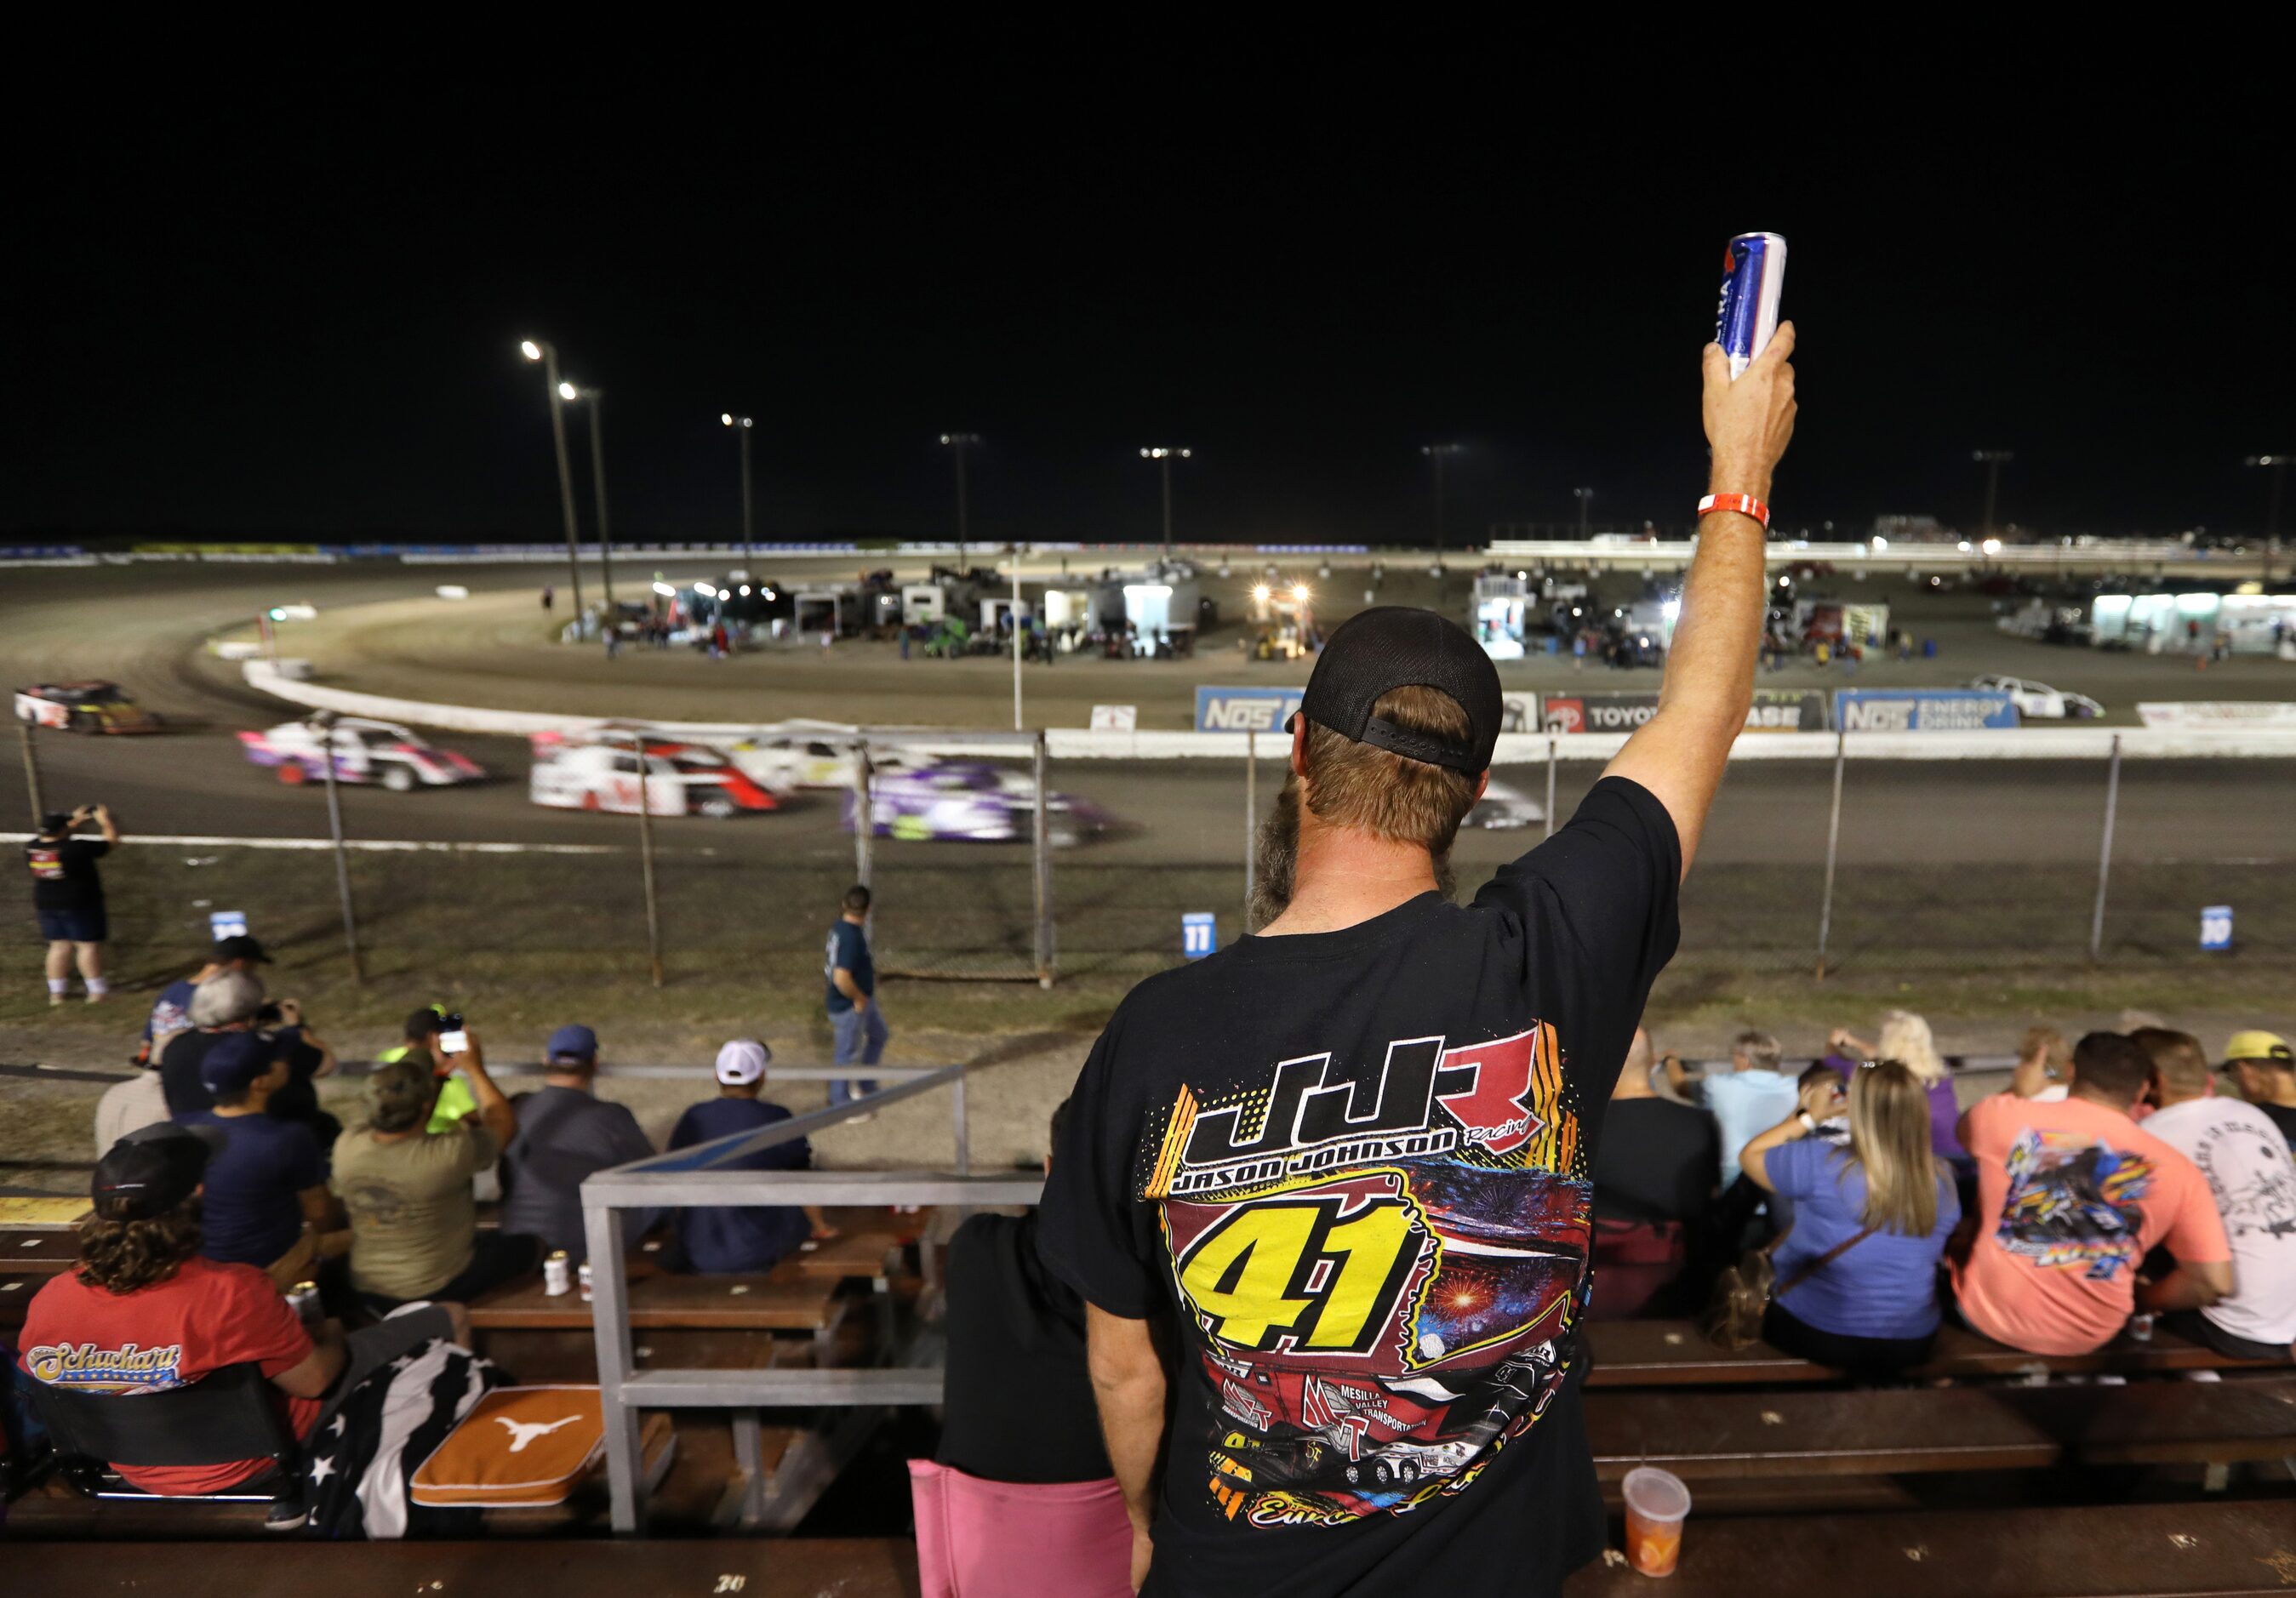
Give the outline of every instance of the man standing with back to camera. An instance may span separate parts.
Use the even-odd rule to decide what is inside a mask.
[[[1042,1257],[1087,1300],[1089,1359],[1105,1440],[1135,1527],[1134,1574],[1151,1594],[1299,1598],[1456,1591],[1550,1594],[1603,1546],[1603,1518],[1577,1391],[1593,1162],[1606,1102],[1654,978],[1676,948],[1677,890],[1747,709],[1765,612],[1764,528],[1752,513],[1707,514],[1655,716],[1629,740],[1564,829],[1497,874],[1464,909],[1451,904],[1447,855],[1458,824],[1482,791],[1505,710],[1495,668],[1462,630],[1432,612],[1390,606],[1362,612],[1331,635],[1292,722],[1292,772],[1260,838],[1259,935],[1140,985],[1119,1008],[1083,1069],[1040,1212]],[[1714,496],[1763,501],[1794,423],[1792,327],[1786,325],[1735,383],[1718,346],[1704,351],[1704,415]],[[1160,1495],[1151,1481],[1165,1434],[1165,1373],[1149,1328],[1169,1310],[1178,1329],[1180,1383]]]

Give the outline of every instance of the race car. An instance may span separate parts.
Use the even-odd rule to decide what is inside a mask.
[[[251,763],[274,767],[282,782],[292,784],[322,778],[326,750],[331,749],[336,781],[377,784],[392,792],[407,792],[419,786],[446,786],[484,780],[485,769],[460,753],[432,746],[404,726],[362,717],[343,717],[332,724],[324,750],[321,732],[308,724],[291,721],[260,732],[241,731],[237,735]]]
[[[93,680],[58,684],[42,684],[15,692],[13,701],[15,715],[22,722],[62,731],[96,733],[135,733],[160,732],[164,725],[159,718],[145,711],[114,683]]]
[[[850,789],[854,775],[854,751],[849,734],[841,742],[829,736],[798,733],[749,737],[718,745],[736,766],[753,780],[781,793],[801,788]],[[873,771],[878,774],[913,768],[916,760],[898,750],[872,749],[868,754]]]
[[[2089,696],[2056,689],[2032,680],[1990,673],[1974,677],[1968,685],[1972,689],[2007,692],[2022,718],[2046,720],[2088,719],[2103,716],[2104,707]]]
[[[1033,832],[1036,789],[1030,779],[983,762],[945,761],[907,769],[881,770],[873,774],[871,785],[872,835],[909,840],[1009,841],[1028,839]],[[1054,791],[1046,795],[1047,829],[1051,843],[1066,848],[1109,827],[1112,819],[1096,805]],[[858,799],[849,791],[844,805],[844,828],[849,832],[855,829]]]
[[[1513,830],[1529,826],[1545,820],[1544,806],[1512,785],[1495,779],[1488,783],[1484,794],[1464,820],[1462,825],[1493,830]]]
[[[666,741],[648,740],[644,757],[631,749],[537,738],[529,798],[539,806],[636,815],[643,806],[652,814],[666,815],[699,815],[722,820],[746,812],[775,810],[781,801],[714,750]]]

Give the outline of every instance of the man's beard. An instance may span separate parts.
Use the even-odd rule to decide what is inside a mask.
[[[1289,774],[1271,812],[1260,824],[1255,838],[1253,880],[1248,912],[1248,931],[1257,932],[1283,914],[1293,897],[1298,855],[1300,799],[1297,772]],[[1455,897],[1456,881],[1447,849],[1431,857],[1436,889],[1447,900]]]

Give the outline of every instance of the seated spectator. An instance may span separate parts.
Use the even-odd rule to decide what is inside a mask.
[[[1603,1320],[1691,1307],[1685,1297],[1703,1289],[1702,1283],[1685,1282],[1694,1261],[1703,1258],[1704,1219],[1714,1202],[1719,1178],[1719,1148],[1716,1120],[1705,1111],[1656,1094],[1652,1084],[1652,1045],[1646,1031],[1636,1028],[1603,1123],[1604,1129],[1595,1163],[1595,1264],[1594,1315]]]
[[[2211,1073],[2204,1051],[2195,1037],[2166,1029],[2144,1028],[2130,1036],[2151,1061],[2154,1112],[2144,1129],[2186,1155],[2204,1177],[2226,1233],[2233,1264],[2234,1292],[2215,1303],[2164,1316],[2162,1323],[2233,1358],[2289,1361],[2296,1346],[2296,1162],[2280,1129],[2259,1107],[2233,1098],[2210,1096]]]
[[[198,986],[229,970],[252,976],[255,964],[270,963],[270,958],[258,939],[242,934],[216,940],[205,964],[191,977],[170,983],[159,995],[144,1024],[136,1063],[153,1063],[176,1035],[193,1028],[188,1008]]]
[[[2227,1044],[2226,1064],[2242,1097],[2273,1122],[2292,1146],[2296,1146],[2296,1053],[2286,1040],[2267,1031],[2251,1030],[2236,1034]]]
[[[289,1079],[289,1066],[267,1048],[262,1033],[227,1033],[204,1055],[201,1082],[215,1108],[176,1116],[178,1124],[214,1128],[222,1135],[205,1171],[202,1253],[217,1262],[250,1264],[268,1272],[283,1291],[316,1274],[320,1258],[340,1256],[349,1243],[328,1188],[325,1164],[308,1127],[269,1117],[265,1106]]]
[[[1111,1478],[1086,1361],[1085,1303],[1077,1291],[1046,1267],[1037,1254],[1037,1211],[1032,1208],[1018,1217],[981,1212],[967,1217],[950,1239],[947,1260],[947,1393],[939,1462],[981,1479],[1027,1483],[1099,1481]],[[1051,1117],[1051,1147],[1059,1146],[1070,1106],[1064,1101]],[[1026,1391],[1029,1402],[1014,1405],[1008,1395]]]
[[[524,1097],[515,1107],[518,1128],[505,1151],[505,1196],[502,1223],[504,1232],[537,1238],[544,1250],[564,1250],[577,1263],[588,1257],[578,1188],[583,1179],[598,1171],[649,1156],[653,1149],[627,1108],[594,1098],[593,1089],[598,1065],[598,1041],[591,1028],[577,1024],[559,1028],[548,1041],[544,1088]],[[620,1211],[626,1244],[634,1245],[657,1217],[651,1211]]]
[[[1744,1169],[1756,1184],[1794,1202],[1792,1228],[1772,1254],[1778,1286],[1763,1321],[1766,1341],[1812,1362],[1866,1375],[1885,1375],[1926,1360],[1939,1322],[1935,1274],[1948,1239],[1960,1217],[1960,1207],[1949,1169],[1932,1152],[1927,1089],[1903,1062],[1885,1060],[1855,1073],[1847,1090],[1848,1143],[1831,1143],[1817,1132],[1843,1109],[1841,1083],[1829,1069],[1805,1079],[1796,1112],[1751,1141],[1743,1151]]]
[[[1828,1061],[1848,1079],[1858,1064],[1890,1058],[1906,1064],[1923,1085],[1930,1102],[1933,1151],[1940,1158],[1965,1165],[1971,1157],[1956,1133],[1961,1111],[1948,1066],[1936,1048],[1931,1029],[1923,1018],[1900,1009],[1885,1012],[1877,1044],[1867,1045],[1843,1028],[1830,1033]]]
[[[1684,1071],[1679,1061],[1669,1056],[1667,1074],[1676,1091],[1711,1112],[1718,1128],[1722,1185],[1726,1188],[1735,1182],[1740,1171],[1739,1152],[1747,1142],[1793,1110],[1797,1092],[1794,1081],[1782,1073],[1782,1050],[1776,1039],[1767,1032],[1744,1031],[1733,1043],[1730,1071],[1693,1077]]]
[[[413,1012],[404,1024],[401,1043],[376,1055],[379,1063],[391,1063],[409,1057],[429,1061],[439,1056],[432,1047],[434,1041],[446,1034],[449,1012],[444,1004],[434,1004]],[[439,1070],[437,1100],[427,1130],[441,1134],[474,1111],[478,1105],[470,1082],[453,1071],[454,1060],[450,1054]]]
[[[2070,1047],[2060,1031],[2046,1026],[2035,1026],[2028,1029],[2021,1040],[2009,1092],[2020,1099],[2045,1102],[2058,1102],[2068,1097],[2071,1070]]]
[[[676,1212],[683,1259],[686,1269],[706,1274],[766,1272],[810,1238],[824,1242],[838,1235],[816,1206],[683,1207]],[[725,1044],[715,1061],[718,1096],[685,1110],[673,1130],[667,1147],[675,1150],[766,1127],[791,1119],[787,1108],[759,1097],[771,1056],[766,1045],[748,1038]],[[800,1137],[758,1150],[712,1168],[723,1170],[804,1170],[810,1167],[808,1141]]]
[[[98,1160],[122,1137],[134,1130],[170,1120],[162,1079],[156,1067],[139,1066],[133,1075],[107,1089],[98,1101],[94,1121],[95,1152]]]
[[[1968,1257],[1955,1265],[1954,1284],[1961,1314],[1974,1330],[2012,1347],[2045,1356],[2089,1353],[2112,1340],[2136,1310],[2157,1313],[2205,1307],[2231,1294],[2235,1285],[2225,1230],[2203,1178],[2185,1155],[2131,1121],[2127,1111],[2149,1090],[2152,1069],[2146,1052],[2118,1033],[2092,1032],[2076,1045],[2070,1094],[2062,1102],[2045,1103],[1998,1094],[1981,1100],[1964,1118],[1960,1135],[1979,1165],[1978,1229]],[[2162,1280],[2140,1282],[2138,1273],[2151,1250],[2163,1243],[2174,1256],[2177,1268]]]
[[[367,1373],[435,1338],[465,1338],[467,1324],[441,1307],[407,1314],[348,1336],[332,1320],[308,1331],[261,1271],[203,1256],[201,1183],[218,1135],[209,1130],[165,1124],[131,1134],[98,1161],[92,1185],[93,1214],[81,1225],[76,1268],[52,1277],[29,1305],[23,1332],[23,1369],[32,1379],[62,1387],[130,1395],[187,1386],[226,1366],[253,1362],[277,1389],[295,1437],[309,1438],[325,1413],[324,1405]],[[210,1464],[114,1467],[132,1486],[163,1496],[208,1495],[245,1486],[260,1491],[271,1462],[260,1458]]]
[[[472,1178],[492,1167],[517,1127],[512,1106],[485,1070],[480,1040],[471,1033],[465,1051],[453,1057],[453,1068],[466,1076],[478,1110],[439,1133],[427,1130],[439,1091],[436,1065],[445,1059],[432,1041],[424,1057],[407,1057],[379,1066],[365,1086],[366,1120],[340,1136],[334,1151],[332,1185],[349,1215],[351,1285],[362,1294],[381,1300],[440,1299],[463,1303],[534,1266],[537,1254],[533,1238],[478,1229]]]
[[[169,1111],[176,1116],[212,1108],[212,1100],[201,1079],[207,1053],[230,1034],[257,1031],[288,1065],[288,1079],[271,1101],[270,1114],[277,1119],[298,1122],[308,1129],[324,1158],[340,1129],[339,1121],[318,1107],[314,1080],[332,1073],[337,1064],[332,1050],[303,1023],[299,1005],[291,999],[267,1007],[261,980],[242,969],[220,972],[194,989],[188,1012],[194,1029],[176,1036],[159,1058]],[[280,1024],[275,1031],[265,1029],[275,1018]]]

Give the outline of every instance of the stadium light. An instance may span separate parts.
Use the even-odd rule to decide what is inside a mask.
[[[1174,458],[1189,459],[1193,451],[1186,447],[1143,447],[1139,452],[1142,459],[1154,461],[1158,466],[1161,480],[1162,509],[1162,560],[1169,561],[1171,542],[1171,491],[1170,463]]]
[[[562,401],[572,402],[578,399],[578,394],[575,385],[570,381],[562,381],[557,386],[558,392]]]
[[[1980,530],[1981,534],[1988,537],[1994,533],[1994,520],[2000,466],[2014,459],[2013,452],[2006,449],[1977,449],[1972,452],[1972,460],[1987,467],[1987,486],[1984,513]]]
[[[1271,595],[1271,589],[1267,585],[1262,584],[1254,586],[1250,593],[1254,601],[1263,604],[1268,601]]]
[[[705,597],[715,598],[718,597],[718,590],[708,581],[697,581],[693,586],[696,592]]]
[[[1983,553],[1988,556],[1993,556],[2000,553],[2002,547],[2002,541],[1997,537],[1987,537],[1982,541],[1981,547]]]
[[[2261,577],[2267,585],[2271,578],[2273,556],[2276,552],[2278,516],[2286,470],[2292,457],[2289,452],[2255,455],[2245,459],[2249,467],[2270,469],[2271,475],[2263,537]]]
[[[614,626],[611,619],[614,605],[612,578],[611,531],[603,448],[603,389],[580,386],[570,381],[561,381],[557,389],[563,402],[587,402],[589,408],[594,504],[600,537],[603,600],[610,618],[606,625]]]
[[[742,520],[742,547],[745,569],[751,559],[752,522],[752,502],[750,454],[750,436],[753,427],[753,417],[721,412],[721,425],[738,430],[740,441],[740,474]]]
[[[676,589],[667,582],[656,581],[652,584],[652,593],[666,597],[676,598]]]
[[[566,386],[561,379],[556,349],[548,340],[522,340],[518,348],[526,360],[544,365],[560,488],[574,612],[578,626],[583,609],[576,515],[562,414]]]
[[[1309,598],[1309,588],[1305,583],[1294,585],[1292,591],[1292,596],[1296,602],[1304,603]]]
[[[968,447],[979,446],[982,440],[978,434],[968,432],[950,432],[939,435],[940,444],[952,449],[955,457],[957,515],[957,568],[961,572],[964,568],[969,535],[967,481],[965,465],[965,452]]]
[[[1420,453],[1430,459],[1432,466],[1433,504],[1433,539],[1439,560],[1444,541],[1444,462],[1447,457],[1464,453],[1464,446],[1453,442],[1422,446]]]

